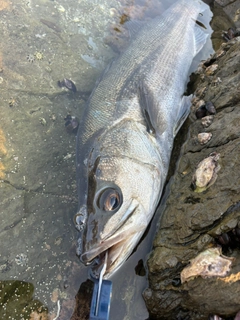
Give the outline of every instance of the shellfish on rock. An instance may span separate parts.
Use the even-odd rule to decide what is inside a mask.
[[[206,102],[205,109],[206,107],[207,112],[211,115],[215,115],[216,114],[216,110],[212,102],[211,101],[207,101],[209,102]]]
[[[202,126],[206,128],[210,126],[212,124],[214,117],[213,115],[209,115],[204,117],[201,119]]]
[[[202,132],[204,133],[199,133],[198,136],[198,140],[201,145],[203,145],[207,143],[211,140],[212,136],[212,133],[206,132]]]
[[[204,100],[201,100],[196,103],[196,109],[195,114],[197,119],[200,119],[207,116],[208,115],[214,115],[216,114],[216,110],[212,102],[210,101],[205,102]]]
[[[57,83],[60,88],[63,88],[64,87],[73,92],[76,93],[77,90],[75,85],[73,81],[69,79],[65,78],[64,77],[63,81],[58,81]]]
[[[217,178],[217,173],[220,169],[221,168],[218,162],[220,155],[220,154],[214,152],[210,154],[210,156],[201,161],[198,165],[194,175],[193,176],[192,183],[195,192],[202,192],[204,191],[212,185],[213,185]]]
[[[65,127],[68,133],[74,133],[76,134],[78,129],[79,123],[79,121],[77,117],[69,115],[68,115],[64,118],[65,122]]]
[[[189,281],[197,276],[201,276],[202,278],[213,277],[225,277],[229,271],[232,263],[235,258],[222,255],[221,247],[211,248],[207,249],[199,254],[194,259],[190,260],[190,265],[186,266],[182,271],[180,275],[181,279],[181,283]]]

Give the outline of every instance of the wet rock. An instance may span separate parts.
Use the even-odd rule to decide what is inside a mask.
[[[76,300],[75,307],[71,320],[85,319],[89,319],[90,311],[90,306],[93,290],[93,282],[89,280],[85,281],[87,282],[82,283],[76,296],[75,299]]]
[[[212,29],[215,30],[214,35],[213,33],[212,39],[213,45],[215,50],[219,49],[219,47],[223,41],[223,30],[228,30],[230,27],[234,28],[235,24],[233,20],[234,17],[229,15],[229,9],[227,9],[225,5],[221,5],[223,4],[219,2],[223,0],[216,0],[212,6],[212,10],[214,14],[211,24]],[[229,3],[231,1],[227,0],[225,0]]]
[[[144,298],[152,319],[194,319],[208,320],[210,315],[217,315],[224,319],[230,317],[234,318],[239,311],[240,279],[240,255],[239,246],[234,242],[238,237],[238,224],[240,224],[240,156],[240,38],[237,37],[223,44],[208,62],[208,67],[212,64],[217,64],[218,68],[213,75],[200,80],[195,88],[195,103],[190,117],[192,122],[189,128],[188,138],[181,151],[181,156],[171,183],[171,189],[154,242],[154,246],[148,261],[149,277],[149,288],[144,291]],[[189,281],[180,283],[180,276],[191,260],[195,259],[202,252],[218,245],[223,246],[224,253],[232,262],[230,271],[222,277],[195,277]],[[197,167],[203,159],[207,159],[210,154],[221,155],[219,160],[221,168],[213,184],[214,169],[218,168],[218,164],[210,161],[212,170],[202,168],[203,186],[209,186],[202,192],[195,192],[191,182]],[[208,117],[196,119],[196,103],[202,100],[211,101],[217,111]],[[203,131],[203,125],[207,132],[212,134],[212,138],[205,144],[200,144],[196,137]],[[220,237],[225,238],[224,243],[220,242]],[[222,235],[227,234],[229,241]],[[198,176],[194,182],[198,184]],[[205,72],[205,66],[201,72]],[[217,81],[218,77],[222,81]],[[197,106],[201,108],[201,103]]]

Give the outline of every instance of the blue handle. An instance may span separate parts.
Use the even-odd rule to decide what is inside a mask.
[[[99,283],[99,280],[95,280],[94,283],[93,295],[92,298],[90,312],[90,320],[109,320],[110,306],[111,297],[112,293],[112,282],[108,280],[103,280],[102,283],[99,301],[98,310],[96,310],[97,304],[97,299]]]

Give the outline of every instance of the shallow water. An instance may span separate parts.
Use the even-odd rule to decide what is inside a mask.
[[[80,263],[75,253],[77,234],[72,220],[77,208],[77,198],[75,176],[75,135],[66,132],[64,118],[69,114],[80,118],[86,101],[97,79],[110,60],[117,55],[117,51],[125,47],[129,40],[122,25],[127,16],[133,19],[148,19],[162,12],[175,1],[141,0],[137,1],[95,0],[83,0],[78,2],[74,0],[51,1],[47,0],[16,0],[12,2],[5,0],[0,2],[1,39],[0,48],[0,85],[1,97],[0,112],[1,116],[0,133],[0,201],[1,226],[0,233],[0,319],[55,319],[60,309],[59,319],[70,319],[75,307],[75,297],[81,284],[87,280],[89,270]],[[110,319],[119,319],[143,320],[149,318],[141,294],[147,284],[147,277],[141,264],[136,268],[139,261],[146,262],[147,254],[150,250],[158,219],[164,205],[163,201],[147,234],[134,253],[112,279],[113,283],[113,293]],[[69,77],[76,84],[77,94],[57,86],[57,82]],[[206,51],[211,52],[210,40]],[[202,56],[195,61],[194,69]],[[204,13],[203,19],[208,16]]]

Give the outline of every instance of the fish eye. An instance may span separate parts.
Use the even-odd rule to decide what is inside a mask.
[[[120,208],[120,207],[122,203],[122,197],[120,193],[118,190],[111,188],[107,188],[101,192],[98,198],[97,204],[100,209],[104,211],[115,211]]]

